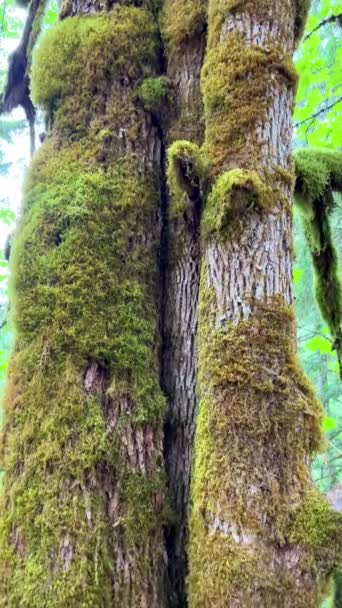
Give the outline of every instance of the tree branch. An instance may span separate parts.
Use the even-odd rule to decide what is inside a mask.
[[[301,121],[294,124],[294,128],[297,128],[303,124],[310,121],[310,120],[314,120],[321,114],[331,109],[340,102],[342,101],[342,96],[335,101],[321,109],[317,111],[313,114],[307,118]]]
[[[328,24],[336,22],[340,22],[342,19],[342,13],[341,13],[337,15],[332,15],[329,17],[323,20],[310,32],[305,36],[303,42],[304,42],[310,38],[313,34],[324,26]]]

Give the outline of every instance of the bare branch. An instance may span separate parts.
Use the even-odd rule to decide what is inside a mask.
[[[330,104],[319,110],[307,118],[301,121],[294,124],[294,128],[297,128],[303,124],[304,124],[310,121],[314,121],[317,117],[323,113],[324,113],[331,109],[336,105],[342,101],[342,96]]]
[[[310,38],[314,33],[326,25],[337,22],[340,22],[342,19],[342,13],[341,13],[337,15],[332,15],[323,20],[310,32],[305,36],[303,42],[304,42]]]

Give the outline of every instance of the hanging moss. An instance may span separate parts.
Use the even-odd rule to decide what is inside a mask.
[[[296,175],[296,184],[295,189],[296,201],[302,213],[305,233],[312,257],[316,280],[316,296],[323,318],[327,322],[333,337],[334,344],[338,357],[342,376],[342,288],[338,265],[338,257],[333,242],[330,221],[330,216],[334,207],[333,190],[342,191],[342,153],[323,150],[301,150],[295,155]]]
[[[311,5],[311,0],[294,0],[295,4],[295,41],[297,45],[298,45],[304,33],[307,19]]]
[[[340,569],[339,569],[335,572],[334,577],[334,601],[333,608],[342,608],[342,570]]]
[[[205,156],[198,145],[190,142],[181,140],[173,143],[168,150],[168,159],[167,176],[168,184],[171,195],[170,217],[174,218],[179,216],[186,211],[190,201],[201,205],[206,195],[208,184],[208,168]]]

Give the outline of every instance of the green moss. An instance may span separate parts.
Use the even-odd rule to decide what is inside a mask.
[[[296,588],[296,578],[290,570],[266,564],[273,554],[269,546],[274,543],[275,547],[291,545],[293,506],[300,503],[311,484],[306,459],[322,447],[321,423],[322,409],[300,368],[294,349],[295,333],[293,311],[278,298],[274,298],[266,303],[253,303],[254,311],[250,320],[218,325],[216,321],[216,296],[208,286],[205,266],[203,266],[200,297],[199,326],[199,412],[197,422],[194,471],[192,485],[192,503],[190,549],[190,595],[193,606],[227,606],[240,592],[245,600],[244,590],[258,588],[258,593],[249,599],[261,605],[278,605],[284,592]],[[309,546],[303,573],[311,581],[316,576]],[[295,605],[303,607],[316,605],[307,597]],[[329,555],[330,568],[336,552],[335,548]]]
[[[296,152],[294,156],[295,161],[296,181],[296,195],[299,202],[311,218],[314,211],[311,204],[316,200],[322,198],[328,190],[342,190],[342,152],[325,149],[304,149]]]
[[[248,548],[239,548],[235,542],[222,535],[208,535],[205,521],[201,513],[197,513],[192,516],[190,532],[192,539],[190,547],[190,559],[192,566],[188,580],[190,604],[195,608],[206,607],[224,608],[227,604],[227,599],[239,589],[245,580],[254,573],[257,566],[257,560],[253,551]],[[202,584],[205,578],[206,584]]]
[[[151,433],[163,422],[164,398],[159,387],[156,347],[155,261],[157,253],[157,233],[146,246],[143,235],[152,234],[158,201],[158,181],[152,170],[143,175],[137,169],[136,158],[123,158],[111,169],[96,168],[80,157],[80,151],[92,149],[92,141],[78,142],[61,149],[52,137],[39,151],[26,186],[24,212],[17,234],[12,258],[15,295],[16,351],[11,362],[6,396],[4,438],[2,442],[2,464],[6,473],[0,522],[0,545],[1,549],[0,588],[7,607],[21,606],[57,608],[125,605],[125,596],[113,591],[111,584],[117,542],[129,547],[141,577],[146,575],[146,548],[152,540],[147,533],[153,528],[155,563],[162,559],[162,542],[157,543],[158,533],[164,520],[164,482],[158,449],[148,473],[133,476],[130,461],[125,456],[125,439],[133,433]],[[87,394],[81,382],[90,360],[96,361],[105,372],[107,380],[101,394]],[[117,528],[109,516],[108,495],[103,484],[116,484],[118,507]],[[106,414],[106,407],[112,407],[117,417],[115,426],[111,427]],[[134,594],[136,598],[144,595],[144,584],[136,578]],[[70,567],[65,568],[63,557],[71,544]],[[117,404],[128,400],[129,410]],[[11,493],[13,509],[5,501]]]
[[[296,177],[296,185],[295,189],[296,201],[303,215],[304,230],[309,245],[316,277],[316,296],[323,317],[328,324],[332,334],[342,373],[342,288],[338,264],[338,258],[333,241],[330,223],[330,215],[334,207],[333,190],[342,191],[342,153],[328,150],[301,150],[295,155]]]
[[[340,569],[339,569],[335,572],[334,577],[334,601],[333,608],[342,608],[342,570]]]
[[[250,209],[256,206],[260,209],[270,209],[275,203],[275,195],[273,189],[262,180],[255,171],[237,169],[221,174],[216,181],[208,197],[203,218],[202,226],[206,235],[214,232],[218,234],[222,234],[230,223],[244,214]]]
[[[247,13],[261,21],[270,20],[270,15],[278,20],[281,29],[282,23],[287,22],[289,17],[289,9],[288,5],[284,4],[275,5],[273,0],[259,0],[256,2],[253,0],[217,0],[211,5],[210,18],[215,27],[216,36],[228,12],[239,13]],[[294,19],[294,35],[295,43],[298,44],[304,32],[306,21],[312,0],[292,0]]]
[[[87,17],[75,17],[65,19],[48,32],[34,55],[34,63],[32,71],[32,95],[34,102],[50,114],[55,113],[56,126],[76,132],[86,130],[96,114],[102,114],[109,96],[113,105],[122,106],[116,99],[115,90],[120,91],[121,95],[132,96],[134,91],[127,87],[125,91],[114,84],[124,77],[139,84],[157,68],[158,46],[156,27],[151,15],[143,9],[115,5],[110,14]],[[115,107],[108,119],[108,124],[115,113]],[[107,115],[110,109],[106,108]]]
[[[339,546],[336,542],[336,532],[339,531],[342,540],[342,515],[332,510],[328,501],[316,490],[312,490],[306,496],[301,506],[294,514],[290,529],[290,538],[291,542],[303,544],[314,548],[331,550],[333,548],[337,552]]]
[[[139,543],[148,545],[150,538],[159,530],[161,520],[164,523],[169,520],[170,514],[164,500],[164,495],[166,484],[165,476],[162,474],[150,478],[141,474],[128,474],[122,481],[122,517],[121,524],[125,531],[128,540],[133,546]]]
[[[151,78],[145,79],[140,87],[139,92],[144,105],[145,109],[151,112],[157,113],[161,111],[170,94],[170,82],[166,76],[162,76],[157,78]]]
[[[280,87],[295,86],[296,75],[290,58],[280,48],[252,46],[247,48],[243,39],[237,34],[230,34],[217,44],[212,43],[208,51],[202,71],[201,83],[206,115],[206,148],[210,162],[217,171],[234,162],[235,167],[250,169],[252,163],[255,168],[260,162],[261,148],[256,136],[257,125],[266,119],[269,99],[266,83],[272,74]]]
[[[54,150],[50,160],[40,164],[40,158],[46,160],[46,147],[36,161],[25,203],[25,213],[13,251],[14,287],[16,296],[15,309],[15,321],[21,345],[26,346],[39,334],[45,336],[51,350],[63,351],[110,362],[115,369],[116,379],[126,380],[142,397],[143,391],[137,378],[145,370],[149,379],[154,376],[156,367],[153,352],[155,318],[152,286],[156,278],[152,263],[144,247],[132,247],[138,226],[141,232],[150,231],[158,201],[157,181],[153,173],[147,178],[137,177],[135,159],[122,158],[111,171],[82,167],[77,156],[80,146],[76,144],[61,152]],[[142,401],[148,410],[148,403],[155,403],[146,396]],[[147,380],[149,389],[158,391],[151,380]],[[131,268],[128,277],[125,267]],[[100,309],[108,313],[99,315]]]
[[[170,53],[176,52],[183,42],[187,43],[193,38],[205,30],[207,17],[207,10],[208,0],[166,0],[161,17],[161,26],[162,32]]]
[[[199,146],[191,142],[181,140],[173,143],[168,150],[167,180],[171,195],[170,218],[179,217],[187,208],[189,204],[189,198],[195,202],[204,199],[206,195],[208,186],[208,167],[205,156]]]

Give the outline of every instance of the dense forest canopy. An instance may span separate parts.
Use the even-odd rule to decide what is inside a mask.
[[[234,220],[233,193],[242,190],[250,206],[268,212],[274,204],[274,192],[291,190],[291,174],[283,170],[271,187],[265,188],[259,170],[243,166],[240,170],[228,160],[225,146],[226,115],[222,112],[218,129],[214,119],[221,97],[235,94],[214,80],[220,78],[220,66],[228,66],[225,50],[217,38],[214,1],[212,13],[209,13],[209,38],[203,70],[201,88],[205,110],[201,101],[193,110],[198,119],[189,121],[189,110],[184,99],[179,99],[171,86],[176,81],[181,89],[184,84],[180,67],[172,71],[172,62],[184,44],[184,57],[189,57],[193,49],[185,46],[183,27],[198,27],[196,58],[203,50],[203,7],[191,19],[191,0],[185,2],[190,23],[180,23],[185,18],[182,11],[168,23],[170,7],[159,17],[160,31],[156,35],[155,26],[139,8],[123,7],[119,19],[114,10],[112,16],[97,16],[97,25],[73,17],[58,22],[57,2],[47,3],[41,25],[42,31],[35,42],[36,66],[33,71],[32,91],[39,107],[36,119],[36,133],[52,131],[57,139],[48,138],[37,156],[25,187],[26,209],[38,199],[48,210],[44,220],[44,244],[52,240],[58,248],[65,230],[79,221],[101,243],[93,260],[90,249],[83,248],[81,228],[68,244],[69,267],[51,257],[46,268],[26,257],[25,237],[34,259],[41,257],[44,253],[41,243],[31,242],[29,235],[35,220],[34,214],[22,230],[15,259],[20,260],[20,279],[16,279],[15,289],[24,295],[21,304],[16,305],[16,326],[21,328],[18,344],[29,343],[44,311],[44,324],[65,325],[66,335],[56,336],[56,344],[43,346],[39,364],[42,370],[46,366],[46,379],[54,386],[54,374],[64,374],[65,385],[62,390],[54,388],[57,397],[51,397],[52,407],[63,399],[69,409],[64,419],[61,415],[61,435],[73,418],[72,409],[74,402],[81,413],[81,398],[76,387],[76,368],[80,365],[90,410],[77,441],[83,450],[87,471],[98,458],[100,462],[102,452],[119,451],[113,439],[102,433],[102,422],[96,407],[97,396],[104,386],[112,398],[132,390],[128,407],[120,403],[127,419],[132,416],[134,399],[141,403],[137,420],[141,424],[135,443],[150,443],[154,451],[145,467],[159,471],[144,485],[140,485],[141,472],[119,476],[124,489],[121,498],[127,511],[127,524],[120,524],[121,516],[114,525],[123,526],[125,541],[116,539],[113,544],[116,551],[122,550],[122,561],[128,559],[125,555],[126,541],[130,551],[129,564],[144,580],[144,559],[149,559],[148,585],[154,587],[162,563],[161,531],[154,522],[159,516],[171,539],[168,547],[169,557],[180,555],[187,540],[186,522],[177,534],[172,508],[163,504],[163,484],[166,481],[158,469],[161,451],[161,432],[155,429],[165,409],[165,395],[184,388],[177,387],[177,375],[167,372],[177,363],[177,349],[183,348],[182,340],[174,351],[167,352],[167,339],[161,348],[154,333],[164,332],[170,342],[176,341],[180,323],[171,301],[178,298],[176,287],[182,274],[172,276],[177,261],[184,252],[191,252],[195,260],[202,246],[197,238],[201,225],[210,262],[222,250],[220,242],[224,230]],[[319,423],[325,440],[324,448],[312,450],[311,475],[316,488],[330,497],[342,481],[342,392],[340,379],[342,352],[341,315],[342,195],[339,192],[342,179],[341,127],[342,92],[340,71],[342,66],[341,46],[342,14],[339,0],[313,0],[303,36],[295,52],[295,63],[299,77],[293,123],[294,165],[297,171],[293,228],[295,259],[293,267],[297,344],[301,365],[314,386],[325,413]],[[3,393],[12,348],[16,338],[13,322],[9,260],[5,258],[5,240],[13,231],[18,217],[19,182],[23,177],[29,162],[29,129],[22,109],[0,116],[0,184],[3,185],[0,204],[1,240],[4,246],[4,254],[0,261],[0,385]],[[225,373],[227,378],[236,364],[237,353],[247,350],[238,333],[218,337],[210,326],[210,319],[214,316],[211,291],[203,291],[205,281],[204,264],[200,280],[197,265],[182,266],[182,272],[192,275],[192,286],[198,280],[200,326],[203,323],[199,332],[199,384],[204,397],[222,405],[227,387],[219,394]],[[213,547],[203,533],[195,509],[189,527],[195,539],[190,541],[190,570],[191,606],[205,608],[242,604],[224,604],[218,588],[231,575],[234,587],[236,574],[214,563],[220,551],[220,544]],[[17,7],[13,1],[4,1],[0,4],[1,49],[0,50],[0,77],[3,91],[6,88],[9,55],[19,43],[28,11]],[[135,156],[145,154],[151,167],[159,153],[160,133],[164,128],[161,166],[169,166],[160,187],[154,171],[125,156],[118,158],[113,152],[109,126],[101,122],[103,107],[116,127],[116,121],[127,120],[127,129],[122,130],[121,142],[116,145],[124,146],[126,137],[135,141]],[[68,286],[68,276],[76,276],[81,296],[74,291],[64,291],[65,301],[58,303],[58,324],[44,296],[35,310],[34,298],[28,291],[30,272],[34,281],[44,280],[50,272],[57,282],[64,281]],[[88,519],[92,546],[99,561],[111,558],[104,554],[114,547],[102,549],[100,538],[107,524],[94,497],[99,484],[90,474],[81,489],[86,503],[86,512]],[[205,406],[200,409],[197,454],[199,454],[191,500],[204,512],[207,491],[201,475],[206,465],[208,470],[217,473],[217,462],[206,464],[206,451],[213,440],[208,431]],[[126,69],[137,90],[124,89],[125,107],[121,90],[113,92],[110,104],[106,87],[100,80],[93,92],[89,87],[93,64],[86,62],[93,43],[99,78],[107,79],[106,62],[113,61],[123,83]],[[161,289],[168,291],[165,285],[169,281],[171,294],[159,325],[165,324],[166,330],[153,328],[154,292],[157,272],[152,266],[169,253],[171,262]],[[260,335],[268,336],[271,350],[276,351],[280,335],[271,333],[269,323],[287,325],[291,334],[291,317],[281,308],[279,313],[261,308],[256,317]],[[117,264],[112,262],[104,240],[109,236],[104,227],[110,214],[110,200],[119,194],[128,203],[125,210],[116,211],[113,221],[119,227],[115,243],[116,251],[120,251]],[[75,306],[97,306],[96,298],[114,320],[108,323],[102,311],[93,332],[89,328],[93,317],[79,316],[73,327],[62,310],[73,310],[69,307],[74,292],[79,299]],[[106,565],[94,584],[94,596],[84,600],[84,606],[110,606],[110,593],[98,590],[106,579]],[[87,291],[87,278],[72,269],[78,265],[74,250],[82,256],[82,264],[93,264],[93,276],[102,277],[89,296]],[[170,569],[171,587],[174,584],[178,591],[172,599],[174,606],[184,594],[184,583],[173,583],[184,575],[182,557]],[[241,407],[235,414],[237,428],[241,419],[246,431],[243,443],[250,449],[257,442],[257,429],[244,422]],[[153,222],[162,222],[169,212],[167,223],[161,229],[161,243],[167,243],[167,253],[157,250],[156,236],[150,239],[145,234],[153,234]],[[64,106],[54,107],[50,100],[61,95],[66,82],[80,82],[80,88],[70,89]],[[330,589],[324,607],[340,606],[342,592],[336,575],[335,589]],[[164,372],[161,391],[156,378],[155,350],[164,349]],[[59,356],[65,346],[76,353],[74,362],[53,364],[54,348]],[[158,221],[150,201],[166,198],[169,190],[170,208],[162,207]],[[185,474],[179,472],[179,463],[174,466],[171,455],[166,463],[167,474],[172,481]],[[227,534],[223,515],[208,522],[215,533]],[[26,568],[23,594],[27,607],[35,592],[28,588],[31,574]],[[65,549],[62,550],[64,561],[72,560],[72,543],[67,532],[63,538]],[[65,44],[64,52],[74,55],[81,63],[68,65],[58,47],[62,38]],[[186,470],[184,487],[190,484],[191,453],[186,454],[182,466]],[[234,437],[231,433],[232,420],[224,431],[236,445],[242,446],[241,428]],[[32,403],[35,392],[43,399],[44,387],[39,379],[30,386]],[[230,53],[234,60],[239,54],[244,57],[237,39],[230,39]],[[74,463],[76,479],[85,462],[76,455],[71,456],[68,468]],[[316,606],[311,591],[303,604],[299,592],[293,606]],[[296,75],[287,64],[282,76],[295,88]],[[207,567],[214,570],[207,590],[201,588],[201,576],[205,577]],[[298,522],[309,536],[305,526],[312,514],[304,507]],[[98,127],[88,128],[88,110],[99,114]],[[131,264],[132,276],[123,277],[120,266],[125,257]],[[96,354],[89,358],[86,369],[79,363],[95,343]],[[307,395],[308,390],[296,370],[292,380]],[[55,605],[65,607],[72,600],[72,579],[65,599]],[[57,206],[75,197],[64,218]],[[231,561],[243,567],[244,559],[229,548]],[[77,13],[73,3],[62,3],[66,16]],[[107,485],[111,461],[103,467],[101,481]],[[188,225],[192,224],[190,238],[178,218],[187,216]],[[27,522],[31,517],[25,515],[30,510],[29,491],[25,495],[29,506],[18,514]],[[182,438],[163,451],[185,449]],[[257,55],[248,59],[263,70],[268,68]],[[244,163],[244,145],[239,149],[236,143],[235,158]],[[0,606],[17,606],[19,595],[11,595],[11,604],[0,600]],[[126,327],[124,338],[120,334],[111,344],[108,334],[117,335],[118,327]],[[163,37],[165,47],[162,61],[158,57],[159,37]],[[126,252],[124,246],[126,221],[130,232],[130,245]],[[122,432],[127,444],[135,432],[133,426]],[[144,293],[137,278],[143,273],[149,289]],[[138,596],[139,579],[131,582],[133,598]],[[34,370],[34,354],[29,354],[26,363],[29,370]],[[285,517],[275,500],[271,507],[278,517]],[[204,155],[201,147],[204,132],[210,161]],[[143,243],[146,248],[146,259],[134,250]],[[70,137],[70,151],[56,140]],[[145,557],[135,546],[141,534]],[[22,544],[19,528],[15,542],[20,554]],[[231,492],[231,480],[222,481],[225,492]],[[286,336],[281,334],[283,350],[290,349]],[[254,329],[246,328],[246,339],[254,339]],[[243,501],[235,515],[243,521]],[[158,606],[161,595],[153,596],[151,607]],[[82,522],[75,506],[75,522],[82,528]],[[203,561],[203,555],[213,550],[214,558]],[[19,375],[7,391],[14,394]],[[103,224],[95,226],[91,216],[98,216]],[[52,446],[51,461],[56,457],[58,445]],[[110,58],[111,48],[117,44],[118,54]],[[192,436],[192,423],[186,428],[185,436]],[[296,540],[300,536],[294,528],[289,537]],[[114,379],[110,378],[110,363],[116,369]],[[133,209],[134,200],[141,200],[141,208]],[[98,105],[92,106],[89,100],[99,96]],[[33,470],[42,456],[37,450]],[[106,259],[111,266],[111,273],[104,271]],[[56,75],[51,73],[51,57],[55,63]],[[191,287],[186,295],[190,302],[194,295]],[[269,61],[276,65],[279,60],[277,53]],[[101,206],[94,203],[98,192],[101,196]],[[107,288],[110,298],[106,301],[101,297]],[[177,496],[170,497],[182,512]],[[58,226],[57,232],[49,229],[49,222]],[[228,321],[220,315],[221,330]],[[88,169],[95,162],[99,165],[90,174]],[[172,237],[180,238],[178,246],[172,244]],[[221,352],[233,352],[225,361]],[[255,382],[254,367],[250,371],[251,382]],[[241,545],[250,541],[241,533]],[[78,165],[83,153],[86,155],[84,165]],[[108,416],[115,416],[108,401]],[[126,599],[129,608],[138,600]],[[130,374],[134,373],[134,388],[130,385]],[[21,361],[12,364],[16,374]],[[52,521],[58,523],[58,514],[52,513]],[[135,502],[141,505],[141,513],[137,514]],[[130,46],[128,31],[136,43]],[[219,484],[213,490],[221,498]],[[331,515],[319,506],[327,520]],[[238,528],[228,532],[239,537]],[[142,101],[136,111],[136,96]],[[41,496],[34,486],[32,496]],[[41,517],[42,527],[46,527],[45,515]],[[216,418],[207,419],[220,427]],[[244,375],[237,366],[238,379]],[[248,61],[242,64],[242,70],[249,67]],[[212,273],[220,272],[219,262]],[[144,223],[141,234],[136,226]],[[147,70],[147,76],[142,81],[141,74]],[[87,515],[91,510],[88,501],[96,515]],[[168,70],[159,65],[168,62]],[[52,494],[46,497],[54,505]],[[116,597],[125,597],[116,589]],[[169,242],[164,232],[170,230]],[[47,418],[47,428],[54,420]],[[45,465],[48,472],[50,465],[47,458]],[[55,161],[53,155],[57,150],[59,155]],[[53,27],[48,38],[44,34]],[[91,525],[91,517],[99,518]],[[210,242],[217,240],[217,249]],[[88,551],[86,544],[79,551]],[[166,432],[173,416],[167,421]],[[221,448],[212,446],[213,453]],[[147,139],[147,143],[142,138],[142,130]],[[194,312],[189,305],[189,317]],[[95,458],[95,443],[99,443]],[[45,597],[40,587],[37,593]],[[271,378],[264,379],[265,387]],[[191,387],[195,380],[189,377]]]

